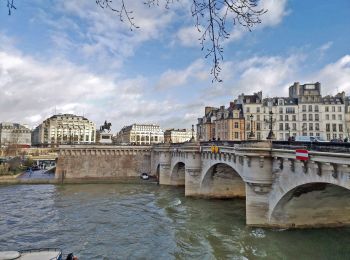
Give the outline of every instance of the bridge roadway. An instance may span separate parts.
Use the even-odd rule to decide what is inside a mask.
[[[339,226],[350,225],[350,154],[310,151],[308,161],[300,161],[295,159],[295,149],[274,149],[271,143],[267,142],[253,143],[249,142],[230,146],[219,146],[219,153],[213,153],[210,144],[188,143],[180,145],[162,144],[152,148],[152,174],[159,176],[159,183],[165,185],[185,185],[185,196],[196,196],[222,198],[245,197],[246,201],[246,221],[248,225],[289,228],[294,227],[306,227]]]
[[[140,173],[146,172],[158,177],[160,185],[185,185],[185,196],[215,198],[229,198],[240,197],[246,199],[246,223],[252,226],[285,227],[328,227],[350,225],[350,153],[344,152],[331,152],[309,151],[309,161],[304,162],[295,159],[295,147],[289,146],[276,146],[269,142],[243,142],[238,144],[221,142],[217,153],[212,152],[210,143],[159,144],[152,147],[148,146],[126,146],[88,145],[63,146],[59,148],[55,178],[61,183],[110,182],[128,179],[139,179]]]

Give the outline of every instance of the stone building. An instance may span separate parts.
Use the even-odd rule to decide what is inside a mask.
[[[128,126],[123,127],[117,135],[115,139],[115,143],[120,144],[145,145],[149,145],[157,143],[164,143],[164,132],[159,125],[153,124],[133,124]]]
[[[31,143],[31,132],[29,128],[23,125],[16,123],[8,123],[2,122],[4,123],[0,123],[0,148],[2,147],[6,147],[10,145],[15,145],[23,147],[30,147]]]
[[[215,126],[216,114],[218,110],[218,108],[212,107],[205,107],[205,113],[204,117],[200,118],[198,118],[197,129],[197,140],[200,141],[207,141],[211,140],[216,137],[215,132]]]
[[[164,142],[167,143],[181,143],[186,142],[191,140],[192,136],[192,132],[191,130],[183,129],[169,129],[164,131]]]
[[[344,98],[346,99],[344,101],[345,109],[345,130],[346,128],[345,132],[346,132],[345,134],[349,141],[350,139],[350,97],[348,96]]]
[[[340,93],[335,96],[321,96],[321,84],[317,82],[313,83],[301,84],[296,81],[289,89],[289,97],[284,97],[262,98],[262,92],[255,93],[252,95],[247,95],[241,94],[238,98],[236,102],[242,105],[246,121],[245,128],[247,138],[251,131],[252,124],[252,130],[257,140],[263,140],[268,137],[270,130],[270,121],[272,121],[272,131],[276,140],[287,140],[291,136],[317,136],[326,140],[339,139],[343,139],[350,126],[346,122],[346,116],[350,120],[350,115],[346,115],[346,102],[345,93]]]
[[[56,146],[62,144],[86,144],[95,143],[96,139],[96,128],[94,123],[90,121],[86,118],[82,116],[78,116],[71,114],[57,114],[59,115],[54,115],[47,119],[42,122],[32,133],[32,144],[35,146]]]
[[[325,138],[324,134],[322,133],[324,129],[321,125],[321,121],[322,109],[323,105],[321,93],[321,84],[318,82],[310,84],[311,83],[300,85],[300,82],[295,82],[289,89],[289,96],[298,99],[299,116],[300,122],[298,129],[299,135],[308,136],[316,136],[320,137]]]
[[[220,140],[237,141],[245,139],[245,122],[243,114],[242,105],[231,102],[228,108],[225,108],[225,106],[221,106],[220,108],[206,107],[204,117],[198,118],[197,131],[197,138],[199,141]]]
[[[322,120],[323,128],[325,131],[324,135],[327,140],[339,139],[343,139],[349,136],[346,120],[346,107],[345,102],[346,97],[344,92],[338,94],[335,96],[326,96],[322,98],[323,106],[323,113]]]

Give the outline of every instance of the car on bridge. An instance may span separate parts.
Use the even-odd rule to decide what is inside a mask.
[[[327,141],[318,136],[296,136],[295,139],[296,142],[330,142],[328,141]]]

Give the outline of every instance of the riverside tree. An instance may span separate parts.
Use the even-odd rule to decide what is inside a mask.
[[[223,59],[223,42],[230,38],[230,32],[234,26],[239,26],[244,27],[250,31],[257,24],[261,23],[261,16],[268,11],[258,7],[259,0],[190,0],[192,4],[191,7],[191,12],[196,27],[200,34],[199,42],[203,51],[205,51],[205,58],[212,58],[212,64],[211,73],[213,76],[213,81],[221,82],[220,76],[221,66]],[[139,28],[143,25],[138,25],[134,22],[133,11],[128,9],[127,0],[95,0],[98,7],[115,12],[121,22],[129,23],[131,31]],[[171,8],[171,5],[181,0],[143,0],[145,6],[150,7],[163,5],[166,9]],[[12,11],[16,9],[15,0],[4,0],[7,1],[8,14],[11,15]]]

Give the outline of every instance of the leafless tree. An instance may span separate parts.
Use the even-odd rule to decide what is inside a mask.
[[[259,0],[191,0],[192,3],[191,10],[192,15],[195,20],[195,26],[201,35],[199,39],[202,48],[205,52],[205,58],[212,58],[212,64],[211,73],[213,76],[213,81],[221,82],[220,76],[221,66],[223,59],[223,45],[224,41],[230,38],[229,30],[236,26],[244,27],[250,31],[257,24],[261,23],[260,17],[267,11],[258,7]],[[131,30],[140,28],[134,21],[133,11],[129,10],[124,0],[95,0],[97,5],[102,8],[115,12],[119,17],[120,21],[128,23]],[[174,3],[180,0],[143,0],[145,5],[149,7],[163,5],[168,9]],[[14,0],[6,0],[9,13],[10,15],[12,10],[17,8],[14,5]]]

